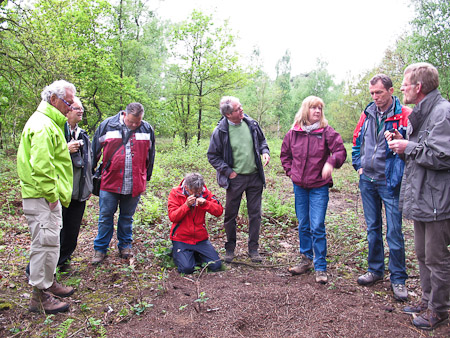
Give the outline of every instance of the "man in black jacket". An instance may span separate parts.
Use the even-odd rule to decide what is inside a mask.
[[[244,190],[246,194],[249,222],[249,230],[248,251],[252,262],[261,262],[262,259],[258,251],[259,245],[259,235],[261,220],[261,200],[265,179],[261,155],[266,166],[270,159],[270,152],[264,135],[257,122],[243,113],[242,105],[237,97],[225,96],[220,100],[220,110],[223,116],[212,134],[207,155],[210,163],[217,170],[218,185],[226,189],[226,199],[224,224],[227,236],[225,262],[230,263],[234,258],[234,252],[236,245],[236,220]]]

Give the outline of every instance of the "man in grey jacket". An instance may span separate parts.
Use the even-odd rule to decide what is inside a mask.
[[[438,326],[448,322],[448,311],[450,307],[450,252],[448,248],[450,244],[450,103],[442,97],[438,90],[439,80],[437,68],[427,63],[417,63],[409,66],[405,69],[403,82],[401,87],[404,97],[404,104],[416,104],[409,118],[409,123],[407,131],[408,140],[402,139],[398,133],[386,135],[389,142],[389,146],[394,152],[404,155],[406,166],[401,188],[400,203],[404,217],[414,220],[415,249],[419,264],[422,298],[420,303],[404,308],[405,312],[421,314],[413,317],[413,324],[420,329],[432,330]]]
[[[223,116],[212,134],[207,155],[210,163],[217,171],[218,185],[226,189],[226,200],[224,222],[227,238],[225,246],[226,254],[224,259],[226,263],[230,263],[234,258],[234,252],[236,245],[236,218],[238,214],[243,193],[246,193],[249,224],[248,252],[252,262],[261,262],[262,259],[258,251],[259,243],[258,244],[261,219],[261,205],[263,188],[265,184],[265,179],[261,155],[264,162],[264,166],[268,164],[270,157],[269,149],[264,135],[258,123],[244,113],[239,99],[231,96],[224,96],[220,102],[220,110]]]

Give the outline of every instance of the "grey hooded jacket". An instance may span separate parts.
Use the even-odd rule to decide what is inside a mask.
[[[428,94],[420,103],[416,105],[409,117],[409,122],[407,130],[407,135],[409,141],[404,153],[406,165],[401,187],[400,206],[405,217],[411,219],[424,222],[438,221],[450,219],[450,103],[441,96],[440,92],[436,89]]]

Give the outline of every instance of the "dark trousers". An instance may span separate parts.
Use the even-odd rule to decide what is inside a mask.
[[[77,245],[77,241],[79,233],[81,223],[85,208],[86,201],[81,202],[76,200],[72,200],[68,208],[63,207],[62,212],[63,224],[60,235],[60,256],[58,262],[58,266],[66,264],[68,260],[70,260],[73,253]]]
[[[196,265],[200,265],[204,263],[214,262],[208,265],[209,270],[214,271],[218,271],[221,267],[222,264],[217,252],[212,245],[209,240],[204,240],[194,245],[172,240],[173,245],[172,256],[179,272],[187,274],[194,272]]]
[[[442,221],[426,222],[414,221],[415,250],[419,264],[420,279],[422,290],[422,300],[428,303],[428,307],[437,312],[447,312],[450,308],[450,253],[449,249],[450,241],[450,220],[444,220]]]
[[[250,175],[238,175],[234,179],[230,179],[229,186],[226,192],[226,201],[224,221],[224,225],[227,237],[227,241],[224,248],[228,251],[234,251],[236,244],[236,218],[238,214],[243,193],[245,192],[247,201],[247,205],[249,224],[249,228],[248,251],[254,251],[258,250],[259,244],[259,236],[261,221],[261,206],[263,187],[263,183],[257,173]]]

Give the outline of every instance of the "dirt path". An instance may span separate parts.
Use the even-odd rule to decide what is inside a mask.
[[[140,317],[134,317],[130,322],[117,325],[108,330],[108,337],[422,337],[424,333],[414,328],[410,323],[411,316],[401,313],[402,304],[396,302],[388,295],[390,282],[386,280],[369,289],[358,286],[351,280],[336,279],[331,272],[330,281],[327,285],[320,285],[315,282],[313,273],[301,276],[292,276],[283,269],[255,269],[250,267],[233,265],[228,271],[208,274],[201,277],[198,289],[192,277],[182,277],[175,271],[171,272],[166,294],[155,299],[152,310],[146,312]],[[435,330],[434,337],[450,337],[450,326]],[[205,293],[209,299],[199,306],[197,299],[198,290]]]

